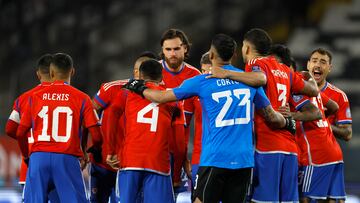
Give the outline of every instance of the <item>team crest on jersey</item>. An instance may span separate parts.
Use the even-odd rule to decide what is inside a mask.
[[[258,66],[252,66],[252,71],[255,72],[261,71],[260,67]]]
[[[303,97],[302,95],[293,95],[293,99],[295,102],[299,102]]]
[[[346,116],[347,118],[351,118],[351,112],[349,106],[346,110]]]

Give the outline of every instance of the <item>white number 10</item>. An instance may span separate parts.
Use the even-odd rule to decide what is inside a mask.
[[[54,109],[52,113],[52,130],[51,135],[53,139],[57,142],[67,142],[70,138],[71,135],[73,112],[69,107],[59,106]],[[49,126],[48,111],[48,106],[44,106],[38,114],[39,117],[43,119],[43,126],[41,135],[38,136],[38,141],[50,141],[50,135],[47,134],[48,126]],[[59,114],[61,113],[65,113],[66,115],[66,132],[65,136],[61,135],[58,134],[59,118]]]

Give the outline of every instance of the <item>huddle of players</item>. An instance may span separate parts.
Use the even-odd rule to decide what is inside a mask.
[[[320,49],[311,54],[308,67],[323,93],[319,94],[316,84],[310,75],[293,72],[285,61],[277,62],[281,57],[270,56],[271,40],[264,30],[254,29],[245,34],[242,50],[246,73],[231,66],[231,61],[236,49],[236,42],[227,35],[216,35],[213,39],[209,53],[212,66],[209,74],[197,76],[200,72],[183,61],[191,47],[186,36],[181,30],[171,29],[164,33],[161,42],[163,59],[159,64],[149,52],[137,58],[134,68],[134,80],[116,81],[103,84],[93,100],[95,108],[102,111],[101,127],[102,137],[94,114],[89,106],[89,99],[69,85],[73,69],[71,58],[65,54],[56,54],[51,56],[48,82],[41,80],[39,67],[38,74],[42,84],[15,100],[13,111],[6,126],[7,133],[18,139],[24,158],[29,157],[28,146],[34,139],[24,195],[25,202],[44,202],[52,196],[47,194],[54,188],[58,194],[73,194],[56,197],[62,202],[87,202],[79,173],[75,173],[77,157],[83,157],[80,146],[82,127],[88,128],[93,139],[92,156],[90,189],[92,202],[107,202],[115,187],[119,189],[120,202],[174,202],[172,187],[178,188],[181,182],[180,175],[182,166],[190,178],[191,170],[186,155],[189,133],[188,122],[195,111],[196,129],[202,131],[202,151],[197,175],[193,175],[194,183],[193,202],[244,202],[251,175],[251,168],[255,167],[252,182],[252,202],[298,201],[298,160],[304,171],[301,192],[304,202],[310,199],[345,199],[341,151],[332,133],[348,140],[351,136],[351,118],[349,104],[344,93],[325,81],[331,61],[331,54]],[[341,108],[328,121],[325,116],[323,104],[331,110],[331,101],[324,94],[329,94]],[[256,148],[255,157],[252,136],[252,102],[256,108],[255,122]],[[296,137],[290,133],[294,127],[289,116],[299,120]],[[34,137],[25,137],[31,126]],[[283,107],[288,103],[295,113]],[[116,186],[116,169],[120,169]],[[286,118],[275,112],[272,108],[284,114]],[[195,134],[198,146],[200,134]],[[170,171],[170,158],[174,167]],[[61,178],[53,173],[65,174]],[[194,167],[198,163],[193,156]],[[201,130],[198,122],[203,120]],[[181,102],[164,103],[177,100]],[[55,157],[60,154],[66,154],[61,157]],[[50,163],[44,165],[47,158]],[[265,87],[256,88],[248,85]],[[196,167],[191,171],[196,174]]]

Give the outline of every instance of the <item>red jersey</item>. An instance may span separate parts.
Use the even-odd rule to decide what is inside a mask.
[[[112,113],[117,114],[125,114],[126,119],[125,134],[122,149],[121,162],[121,170],[145,170],[155,172],[164,175],[170,175],[170,167],[168,134],[171,129],[172,113],[175,107],[173,104],[159,104],[151,102],[134,93],[128,92],[122,94],[119,94],[117,98],[110,107]],[[153,89],[164,90],[165,88],[156,85],[152,83],[146,83],[148,87]],[[117,122],[111,119],[112,124],[109,127]],[[113,129],[109,129],[110,134]],[[115,135],[107,135],[111,137]]]
[[[339,105],[339,109],[335,115],[332,115],[328,117],[330,124],[336,125],[337,124],[350,124],[352,123],[352,119],[351,114],[349,101],[345,93],[344,92],[333,85],[327,82],[326,82],[325,86],[320,90]]]
[[[181,169],[185,160],[187,159],[187,148],[188,142],[190,135],[190,130],[183,127],[183,125],[187,126],[189,125],[185,122],[192,119],[186,119],[185,112],[190,112],[194,107],[193,98],[189,98],[189,99],[178,101],[178,106],[181,111],[181,116],[177,117],[173,123],[174,124],[173,131],[171,134],[169,142],[170,146],[170,150],[172,154],[174,159],[174,163],[173,182],[177,183],[181,181],[180,174],[181,176]],[[200,74],[200,71],[194,67],[186,63],[185,62],[181,64],[181,69],[177,72],[172,72],[168,67],[164,59],[160,61],[163,67],[162,76],[163,74],[163,81],[165,84],[166,88],[174,88],[180,86],[184,80],[188,79]],[[191,118],[191,114],[186,117]]]
[[[343,162],[342,152],[332,132],[331,127],[325,115],[324,104],[328,104],[329,98],[324,94],[322,93],[315,97],[308,98],[310,97],[299,95],[294,95],[289,101],[292,105],[297,107],[296,111],[297,110],[301,109],[300,105],[308,101],[312,102],[320,111],[322,115],[322,119],[313,121],[303,122],[298,122],[298,126],[297,130],[296,139],[299,147],[300,155],[299,163],[301,166],[314,165],[325,165]]]
[[[24,111],[27,107],[29,98],[31,94],[41,89],[50,85],[52,83],[46,82],[42,82],[42,83],[38,85],[34,88],[24,93],[18,97],[15,101],[13,105],[12,114],[11,112],[8,123],[9,122],[13,121],[17,125],[19,125],[20,121],[20,119]],[[27,169],[27,165],[22,161],[20,168],[19,180],[19,184],[25,184]],[[32,144],[34,141],[34,139],[32,135],[32,130],[30,130],[27,134],[28,137],[29,149],[31,149]],[[16,129],[18,128],[13,128],[15,132],[11,132],[16,135]]]
[[[259,58],[251,60],[246,64],[245,69],[247,71],[263,71],[267,78],[267,83],[264,87],[265,92],[269,99],[272,106],[275,110],[280,106],[284,106],[289,100],[291,92],[298,92],[304,88],[304,82],[300,75],[296,74],[288,67],[277,62],[273,56],[268,57]],[[263,152],[286,153],[290,153],[297,154],[297,148],[294,135],[284,129],[271,129],[266,123],[265,119],[260,115],[256,115],[255,118],[256,146],[257,151]]]
[[[201,150],[202,129],[202,110],[200,101],[198,97],[193,97],[195,98],[194,105],[194,116],[195,120],[194,129],[194,141],[193,146],[192,161],[191,159],[192,164],[199,164],[200,160]]]
[[[103,110],[100,120],[101,124],[101,130],[103,135],[106,135],[109,123],[108,118],[109,120],[109,109],[107,108],[114,100],[121,91],[122,86],[126,84],[129,80],[118,80],[102,84],[99,90],[93,99]],[[107,150],[108,144],[102,144],[102,162],[99,163],[94,161],[92,154],[90,154],[90,158],[91,162],[99,166],[107,169],[113,171],[117,171],[112,168],[106,163],[106,158],[108,153],[112,154],[117,152],[111,152],[108,148]],[[124,124],[125,120],[123,118],[118,120],[117,136],[122,137],[124,136]],[[120,148],[122,139],[115,139],[119,142],[114,144],[114,149],[119,149],[117,151],[120,155]],[[107,143],[110,142],[107,138],[107,136],[103,136],[103,143]]]
[[[55,81],[51,85],[33,93],[29,99],[29,105],[23,116],[21,118],[20,125],[33,128],[34,143],[29,153],[41,151],[42,152],[50,152],[74,155],[79,157],[83,155],[80,145],[81,141],[81,127],[83,126],[87,128],[98,125],[98,119],[90,99],[86,94],[62,81]]]

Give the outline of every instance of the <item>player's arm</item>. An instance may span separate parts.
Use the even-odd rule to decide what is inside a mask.
[[[315,97],[319,94],[319,90],[317,84],[315,80],[311,75],[310,73],[306,71],[302,71],[301,73],[303,77],[303,84],[304,82],[303,88],[298,90],[294,90],[295,93],[300,93],[298,94],[306,95],[310,97]],[[293,72],[293,76],[294,80],[295,81],[299,80],[299,76]]]
[[[334,115],[339,109],[339,108],[338,104],[334,101],[330,99],[329,100],[325,105],[326,109],[325,114],[327,118],[330,115]]]
[[[16,135],[17,129],[19,125],[18,123],[10,119],[9,118],[6,124],[5,131],[6,135],[10,136],[12,138],[17,139]]]
[[[174,90],[156,90],[148,88],[144,90],[143,95],[145,98],[153,102],[159,103],[163,103],[170,102],[178,100],[177,99],[173,91]]]
[[[322,118],[322,115],[320,111],[313,103],[309,102],[308,102],[302,106],[299,110],[299,111],[294,112],[290,112],[290,116],[295,120],[302,121],[309,121],[318,120]],[[285,109],[286,107],[279,107],[279,112],[280,112],[284,115],[288,115],[284,112],[289,110]]]
[[[332,130],[334,134],[336,137],[345,141],[350,141],[350,140],[352,137],[352,124],[339,124],[335,125],[331,125]]]
[[[81,144],[81,148],[83,153],[83,157],[80,158],[80,165],[82,170],[86,168],[86,166],[89,161],[88,153],[87,152],[87,148],[88,134],[89,132],[87,128],[83,128],[81,129],[82,131]]]
[[[267,79],[264,73],[260,71],[252,72],[240,72],[223,69],[223,68],[214,66],[210,68],[209,76],[205,77],[208,78],[226,78],[244,83],[251,86],[261,86],[266,85]]]
[[[26,160],[29,156],[28,140],[27,133],[31,128],[30,126],[27,126],[20,124],[18,127],[16,135],[17,136],[18,144],[20,148],[22,155]]]

